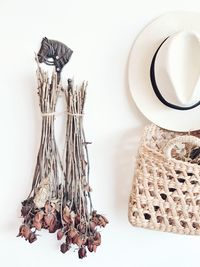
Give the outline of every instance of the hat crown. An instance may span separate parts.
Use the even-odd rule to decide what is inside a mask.
[[[181,31],[172,35],[163,43],[158,52],[156,57],[155,64],[155,78],[159,89],[163,97],[169,102],[176,105],[183,106],[188,106],[193,105],[200,100],[200,45],[198,36],[193,32]]]

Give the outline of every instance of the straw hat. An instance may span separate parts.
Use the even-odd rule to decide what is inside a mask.
[[[137,106],[140,110],[150,121],[163,128],[175,131],[190,131],[200,129],[200,36],[200,14],[189,12],[172,12],[161,16],[146,26],[138,36],[134,43],[130,54],[129,65],[129,86],[134,100]]]

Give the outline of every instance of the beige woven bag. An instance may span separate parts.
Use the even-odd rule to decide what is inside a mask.
[[[185,155],[191,148],[200,147],[200,131],[191,132],[191,134],[181,133],[164,130],[153,124],[145,128],[144,134],[140,145],[136,165],[132,189],[129,201],[129,221],[135,226],[183,234],[200,234],[200,165],[196,163],[191,163]]]

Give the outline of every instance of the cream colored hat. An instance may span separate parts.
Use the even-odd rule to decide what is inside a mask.
[[[188,12],[173,12],[164,15],[158,18],[145,27],[145,28],[138,36],[132,47],[129,62],[129,86],[133,97],[137,106],[144,115],[151,121],[161,127],[169,130],[180,131],[187,131],[200,129],[200,14]]]

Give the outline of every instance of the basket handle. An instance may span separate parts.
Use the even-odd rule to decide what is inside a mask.
[[[166,157],[166,158],[170,159],[172,158],[171,154],[172,148],[176,145],[184,143],[189,143],[195,146],[196,146],[200,147],[200,139],[194,136],[188,135],[182,135],[184,136],[179,136],[174,138],[170,140],[164,148],[163,150],[164,154]]]

